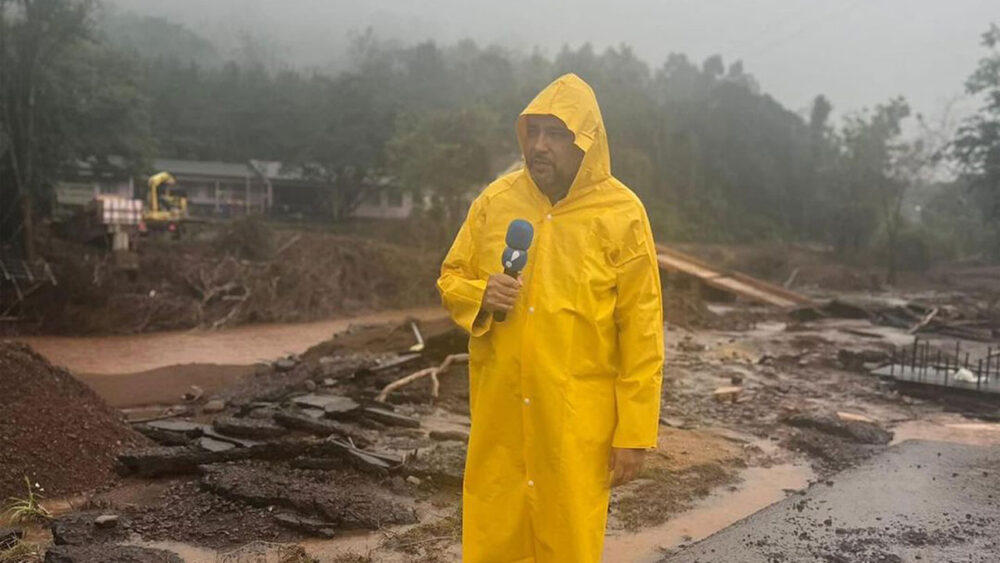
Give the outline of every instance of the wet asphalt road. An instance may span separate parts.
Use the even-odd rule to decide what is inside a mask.
[[[663,563],[768,563],[776,562],[885,563],[908,562],[1000,562],[1000,447],[983,447],[924,441],[908,441],[891,448],[879,456],[783,500],[691,546],[663,559]]]

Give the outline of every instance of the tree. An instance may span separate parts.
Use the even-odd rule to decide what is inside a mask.
[[[1000,224],[1000,26],[992,24],[982,37],[982,43],[990,53],[980,61],[976,69],[966,82],[967,93],[983,98],[985,102],[978,113],[967,119],[960,128],[949,153],[958,161],[962,169],[964,179],[979,197],[986,219]]]
[[[403,184],[418,193],[426,192],[444,213],[446,222],[451,226],[457,227],[464,217],[467,195],[490,179],[490,139],[482,134],[491,129],[490,123],[495,118],[487,111],[470,109],[404,116],[387,148],[390,166],[398,175]]]
[[[75,161],[88,161],[97,166],[105,165],[113,154],[132,162],[140,161],[149,151],[150,143],[144,100],[135,81],[134,70],[129,62],[106,48],[94,31],[93,18],[95,3],[90,0],[0,0],[0,175],[0,208],[6,212],[0,216],[0,233],[5,241],[19,238],[29,259],[33,253],[31,229],[34,201],[45,205],[61,169]]]

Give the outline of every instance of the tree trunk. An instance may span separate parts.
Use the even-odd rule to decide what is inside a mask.
[[[22,221],[21,238],[22,236],[22,248],[25,260],[29,261],[33,261],[35,257],[34,237],[32,199],[29,193],[26,192],[21,194],[20,205],[21,205]]]

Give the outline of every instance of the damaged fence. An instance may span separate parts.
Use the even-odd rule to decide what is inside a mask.
[[[950,347],[932,346],[930,340],[915,338],[912,345],[894,348],[889,362],[873,370],[872,374],[904,382],[939,386],[970,390],[1000,395],[1000,349],[988,347],[985,355],[968,349],[963,350],[961,341],[955,341],[953,351]]]

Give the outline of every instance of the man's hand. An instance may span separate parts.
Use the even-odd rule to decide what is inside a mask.
[[[488,280],[481,308],[482,311],[488,313],[502,312],[507,313],[513,308],[522,284],[520,278],[516,279],[504,274],[496,274],[491,276]]]
[[[609,461],[609,468],[613,473],[611,487],[626,483],[634,479],[639,473],[643,464],[646,451],[642,449],[612,448],[611,455]]]

